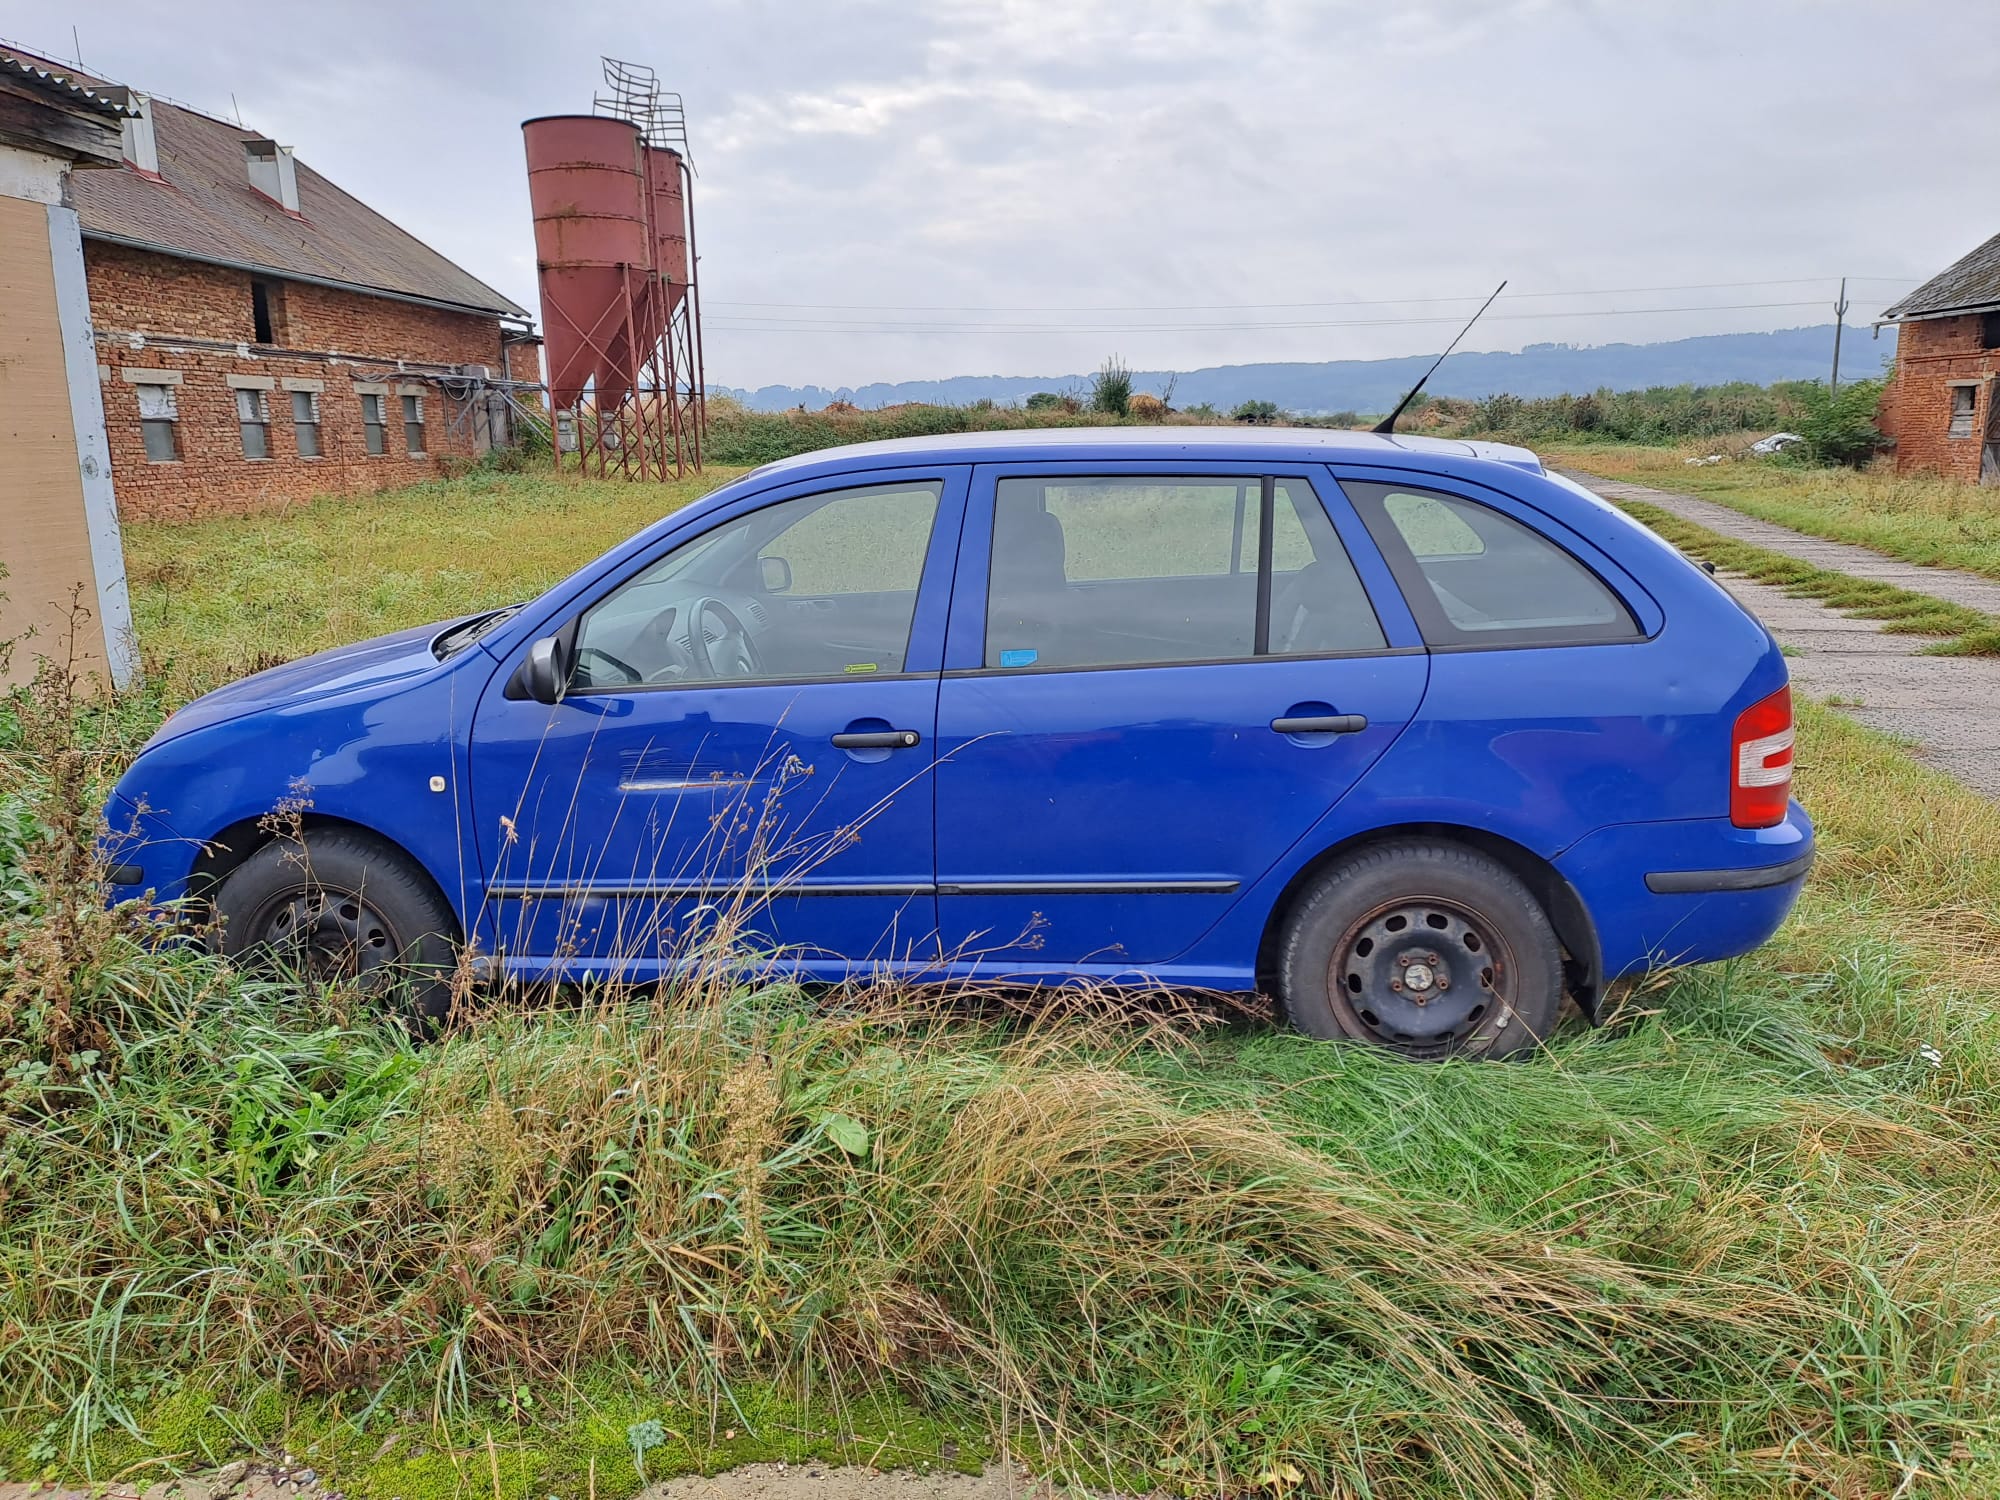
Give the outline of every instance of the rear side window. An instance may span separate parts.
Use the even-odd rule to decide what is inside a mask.
[[[1596,574],[1557,543],[1501,512],[1461,497],[1431,490],[1348,480],[1343,484],[1395,572],[1427,642],[1435,646],[1591,643],[1639,638],[1641,632],[1628,609]]]
[[[1269,571],[1260,582],[1265,480],[1261,477],[1113,477],[1003,478],[996,486],[985,665],[1002,670],[1159,665],[1382,650],[1385,641],[1374,611],[1317,496],[1301,479],[1271,479]]]

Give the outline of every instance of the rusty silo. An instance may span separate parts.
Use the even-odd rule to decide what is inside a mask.
[[[664,108],[650,71],[606,59],[605,74],[612,96],[595,100],[600,114],[538,117],[523,124],[535,234],[552,407],[557,415],[559,465],[567,429],[586,468],[661,479],[699,465],[704,409],[685,158],[678,102]]]

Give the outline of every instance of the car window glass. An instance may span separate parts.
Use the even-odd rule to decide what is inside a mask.
[[[1553,540],[1497,510],[1457,496],[1378,483],[1349,482],[1344,486],[1383,543],[1426,637],[1433,645],[1550,641],[1592,641],[1636,638],[1640,632],[1628,609],[1597,575]]]
[[[789,593],[793,596],[868,593],[919,577],[928,543],[935,494],[932,490],[884,489],[854,492],[840,502],[812,508],[760,547],[759,558],[782,558],[790,571]]]
[[[571,691],[598,691],[704,683],[868,676],[903,671],[920,579],[943,487],[935,480],[836,491],[789,500],[740,516],[674,549],[594,605],[578,626]]]
[[[1476,556],[1485,550],[1478,533],[1450,508],[1440,496],[1432,494],[1392,493],[1383,496],[1384,507],[1414,555],[1419,558]]]
[[[1260,498],[1258,478],[1003,478],[996,486],[985,665],[1003,670],[1213,661],[1250,657],[1254,651]],[[1378,621],[1316,494],[1300,480],[1280,480],[1275,492],[1270,654],[1307,654],[1380,649],[1385,643]]]

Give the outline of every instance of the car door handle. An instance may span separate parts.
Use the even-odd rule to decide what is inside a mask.
[[[1281,734],[1343,734],[1360,732],[1368,727],[1368,721],[1363,714],[1336,714],[1320,716],[1282,717],[1271,720],[1270,729]]]
[[[915,730],[897,730],[835,733],[831,738],[832,746],[842,749],[907,748],[918,746],[922,737]]]

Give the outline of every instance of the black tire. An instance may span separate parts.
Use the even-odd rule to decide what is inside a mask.
[[[1536,1047],[1554,1031],[1563,998],[1561,951],[1548,917],[1526,885],[1505,866],[1475,850],[1445,841],[1406,840],[1365,847],[1335,864],[1299,902],[1286,923],[1278,957],[1281,998],[1294,1027],[1318,1038],[1362,1040],[1413,1059],[1504,1056]]]
[[[454,913],[428,876],[392,845],[357,830],[315,828],[299,838],[281,838],[261,847],[226,877],[216,895],[213,908],[221,924],[220,951],[251,965],[306,975],[319,982],[352,983],[421,1027],[432,1027],[449,1017],[458,928]]]

